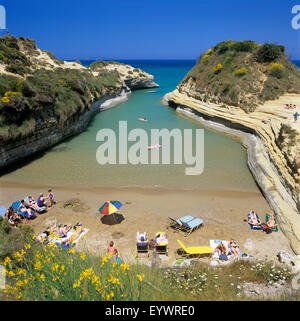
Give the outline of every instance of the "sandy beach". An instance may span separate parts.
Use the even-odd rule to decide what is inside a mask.
[[[80,222],[89,230],[85,240],[81,240],[75,247],[79,250],[87,250],[98,255],[105,252],[109,241],[114,240],[121,254],[122,258],[128,262],[133,262],[134,258],[130,255],[136,251],[136,231],[147,232],[149,238],[153,238],[156,232],[164,232],[168,233],[169,249],[169,258],[162,263],[170,266],[175,261],[175,252],[179,247],[177,242],[179,238],[186,246],[209,246],[209,239],[217,239],[228,240],[232,238],[238,242],[243,252],[258,258],[268,257],[273,260],[279,250],[285,250],[292,253],[289,243],[281,231],[267,235],[261,231],[252,231],[245,220],[249,210],[255,209],[263,220],[266,213],[271,213],[270,209],[266,201],[260,193],[254,193],[233,191],[199,190],[174,190],[158,188],[125,188],[121,189],[97,188],[81,188],[46,186],[29,186],[2,182],[0,184],[1,191],[0,196],[0,204],[8,206],[14,201],[23,198],[27,195],[33,195],[36,199],[40,192],[45,193],[51,187],[55,193],[57,204],[46,213],[40,215],[29,224],[37,234],[56,223],[73,224]],[[175,233],[173,229],[168,229],[169,221],[168,216],[178,218],[186,215],[202,218],[204,222],[203,226],[188,237],[181,233]],[[107,225],[102,223],[98,209],[106,200],[118,200],[122,202],[123,206],[118,213],[123,215],[124,219],[121,223],[114,225]],[[150,260],[141,256],[140,262],[147,264]],[[65,205],[71,202],[75,207]]]

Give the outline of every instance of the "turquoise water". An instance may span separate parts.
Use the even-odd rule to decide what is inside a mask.
[[[155,186],[184,189],[218,189],[252,191],[257,191],[257,187],[252,176],[247,167],[247,159],[246,150],[238,143],[226,137],[205,129],[205,154],[204,173],[198,176],[185,176],[186,164],[176,165],[99,165],[96,160],[96,151],[100,144],[96,139],[96,135],[99,130],[105,128],[110,128],[118,132],[118,120],[128,120],[128,130],[135,128],[143,128],[149,133],[152,128],[183,129],[195,129],[203,127],[195,121],[184,118],[176,113],[174,109],[161,105],[160,101],[164,94],[175,89],[184,76],[193,66],[196,61],[123,61],[141,69],[155,76],[155,80],[161,87],[157,89],[148,89],[133,92],[128,101],[96,115],[86,130],[82,133],[55,146],[31,161],[21,165],[15,170],[1,177],[1,181],[20,182],[31,184],[44,184],[54,186],[105,186],[109,187],[142,186],[150,187]],[[138,121],[138,117],[145,117],[150,121],[146,123]]]

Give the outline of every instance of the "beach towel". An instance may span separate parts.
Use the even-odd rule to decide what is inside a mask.
[[[254,226],[252,225],[248,222],[248,223],[251,229],[254,230],[262,230],[263,229],[262,226]],[[251,217],[250,213],[248,213],[248,221],[249,221],[250,217]],[[257,213],[256,212],[256,216],[259,221],[259,217]]]

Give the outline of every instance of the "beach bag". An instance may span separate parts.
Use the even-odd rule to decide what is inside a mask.
[[[263,225],[263,231],[267,233],[265,234],[269,234],[272,233],[272,229],[266,225]]]
[[[222,253],[219,257],[219,259],[223,261],[227,261],[228,259],[227,255],[224,253]]]

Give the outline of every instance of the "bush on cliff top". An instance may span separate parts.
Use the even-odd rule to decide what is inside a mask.
[[[281,95],[285,93],[300,93],[300,70],[290,62],[285,53],[285,47],[274,44],[268,44],[260,45],[252,41],[236,41],[228,40],[220,43],[213,47],[209,53],[201,54],[194,68],[188,73],[179,86],[183,85],[191,79],[195,83],[193,89],[189,94],[200,100],[217,104],[225,104],[239,107],[248,112],[254,111],[256,107],[268,100],[276,99]],[[231,84],[230,89],[226,89],[226,84]],[[215,67],[223,65],[221,69]],[[282,64],[283,68],[278,67]]]

